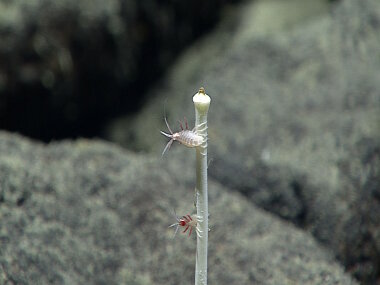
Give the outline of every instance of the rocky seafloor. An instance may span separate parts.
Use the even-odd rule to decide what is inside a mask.
[[[233,28],[221,25],[216,31],[191,47],[178,59],[165,78],[149,94],[151,99],[138,114],[119,119],[109,125],[106,135],[115,143],[85,139],[61,141],[43,144],[9,132],[0,131],[0,284],[181,284],[193,282],[195,254],[195,237],[177,236],[173,240],[173,230],[167,226],[175,222],[172,213],[184,214],[193,212],[194,178],[194,151],[175,144],[162,159],[160,154],[166,142],[158,132],[165,129],[163,118],[164,109],[172,128],[184,115],[191,119],[193,112],[191,96],[203,85],[212,99],[209,117],[209,192],[210,197],[209,284],[378,284],[380,280],[380,36],[380,3],[374,0],[362,1],[347,0],[335,3],[334,7],[313,18],[301,17],[296,24],[280,18],[281,25],[262,30],[255,12],[266,7],[254,2],[243,7]]]

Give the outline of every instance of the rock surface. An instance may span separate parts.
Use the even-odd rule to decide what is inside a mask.
[[[84,140],[62,142],[43,145],[6,132],[0,132],[0,243],[0,284],[189,284],[193,282],[195,254],[195,236],[189,238],[179,234],[173,240],[173,230],[167,227],[175,220],[171,213],[174,208],[180,214],[191,213],[194,182],[194,159],[183,160],[183,156],[193,157],[193,150],[173,151],[167,160],[148,155],[137,155],[105,142]],[[311,235],[274,216],[259,209],[237,192],[230,191],[211,178],[210,185],[210,212],[209,284],[358,284],[347,275],[329,252],[317,243]]]
[[[20,0],[10,1],[2,0],[0,7],[0,128],[20,132],[31,137],[46,141],[70,137],[99,135],[99,130],[105,121],[116,115],[136,110],[141,105],[143,91],[162,75],[175,58],[178,52],[212,27],[219,19],[225,6],[238,0],[180,1],[165,1],[143,0],[132,1],[112,0],[107,1],[71,0]]]
[[[121,119],[110,128],[110,138],[132,149],[159,154],[165,143],[157,144],[157,129],[166,129],[162,119],[164,107],[173,129],[175,120],[192,114],[191,97],[201,85],[213,99],[209,117],[209,133],[211,162],[209,172],[216,181],[243,194],[260,207],[310,232],[323,244],[332,250],[349,272],[364,284],[374,284],[380,280],[380,184],[380,32],[380,2],[375,0],[358,1],[348,0],[339,2],[330,12],[308,21],[302,21],[287,30],[250,29],[258,18],[250,17],[255,11],[255,2],[242,11],[241,23],[232,33],[222,29],[185,53],[162,84],[153,93],[154,100],[136,117]]]

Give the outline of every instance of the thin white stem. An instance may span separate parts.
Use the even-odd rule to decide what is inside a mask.
[[[202,144],[196,148],[196,204],[198,221],[197,219],[197,229],[199,233],[197,236],[197,253],[195,273],[195,285],[207,285],[207,264],[208,242],[208,193],[207,170],[207,115],[211,100],[209,96],[205,92],[202,87],[193,97],[196,118],[195,123],[195,129],[199,135],[203,136],[204,139]]]

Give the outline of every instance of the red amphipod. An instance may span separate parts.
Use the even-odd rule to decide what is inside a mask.
[[[169,226],[169,227],[173,227],[176,226],[176,228],[174,236],[175,236],[179,228],[180,227],[184,228],[183,233],[187,233],[185,232],[189,230],[189,232],[188,236],[190,236],[194,228],[196,229],[197,224],[197,220],[196,215],[192,215],[192,216],[188,214],[181,217],[181,218],[176,215],[175,216],[177,222]]]

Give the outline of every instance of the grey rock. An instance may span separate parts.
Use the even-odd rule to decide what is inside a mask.
[[[255,2],[241,13],[241,23],[233,32],[222,29],[185,53],[163,83],[153,91],[155,98],[138,116],[118,120],[110,129],[110,138],[132,149],[158,154],[165,144],[159,144],[156,130],[165,128],[162,118],[164,107],[170,123],[192,113],[191,97],[201,85],[212,98],[209,118],[210,176],[230,189],[239,191],[262,208],[310,232],[323,244],[332,250],[348,271],[365,284],[373,284],[380,279],[380,214],[379,183],[380,179],[379,156],[380,132],[380,2],[373,0],[360,1],[348,0],[339,2],[329,13],[321,14],[308,21],[304,20],[292,25],[289,29],[279,28],[268,31],[260,28],[250,29],[258,18],[249,17],[255,10]]]
[[[43,145],[6,132],[0,132],[0,284],[180,284],[193,282],[195,255],[195,236],[188,237],[178,234],[173,240],[173,229],[167,227],[175,220],[171,213],[174,208],[180,214],[192,213],[193,208],[194,158],[193,151],[173,151],[165,161],[152,155],[137,155],[105,142],[84,140],[62,142]],[[302,231],[270,214],[259,209],[239,193],[228,190],[215,180],[210,179],[210,188],[209,284],[357,284],[334,259],[330,252],[318,244],[310,234]]]

